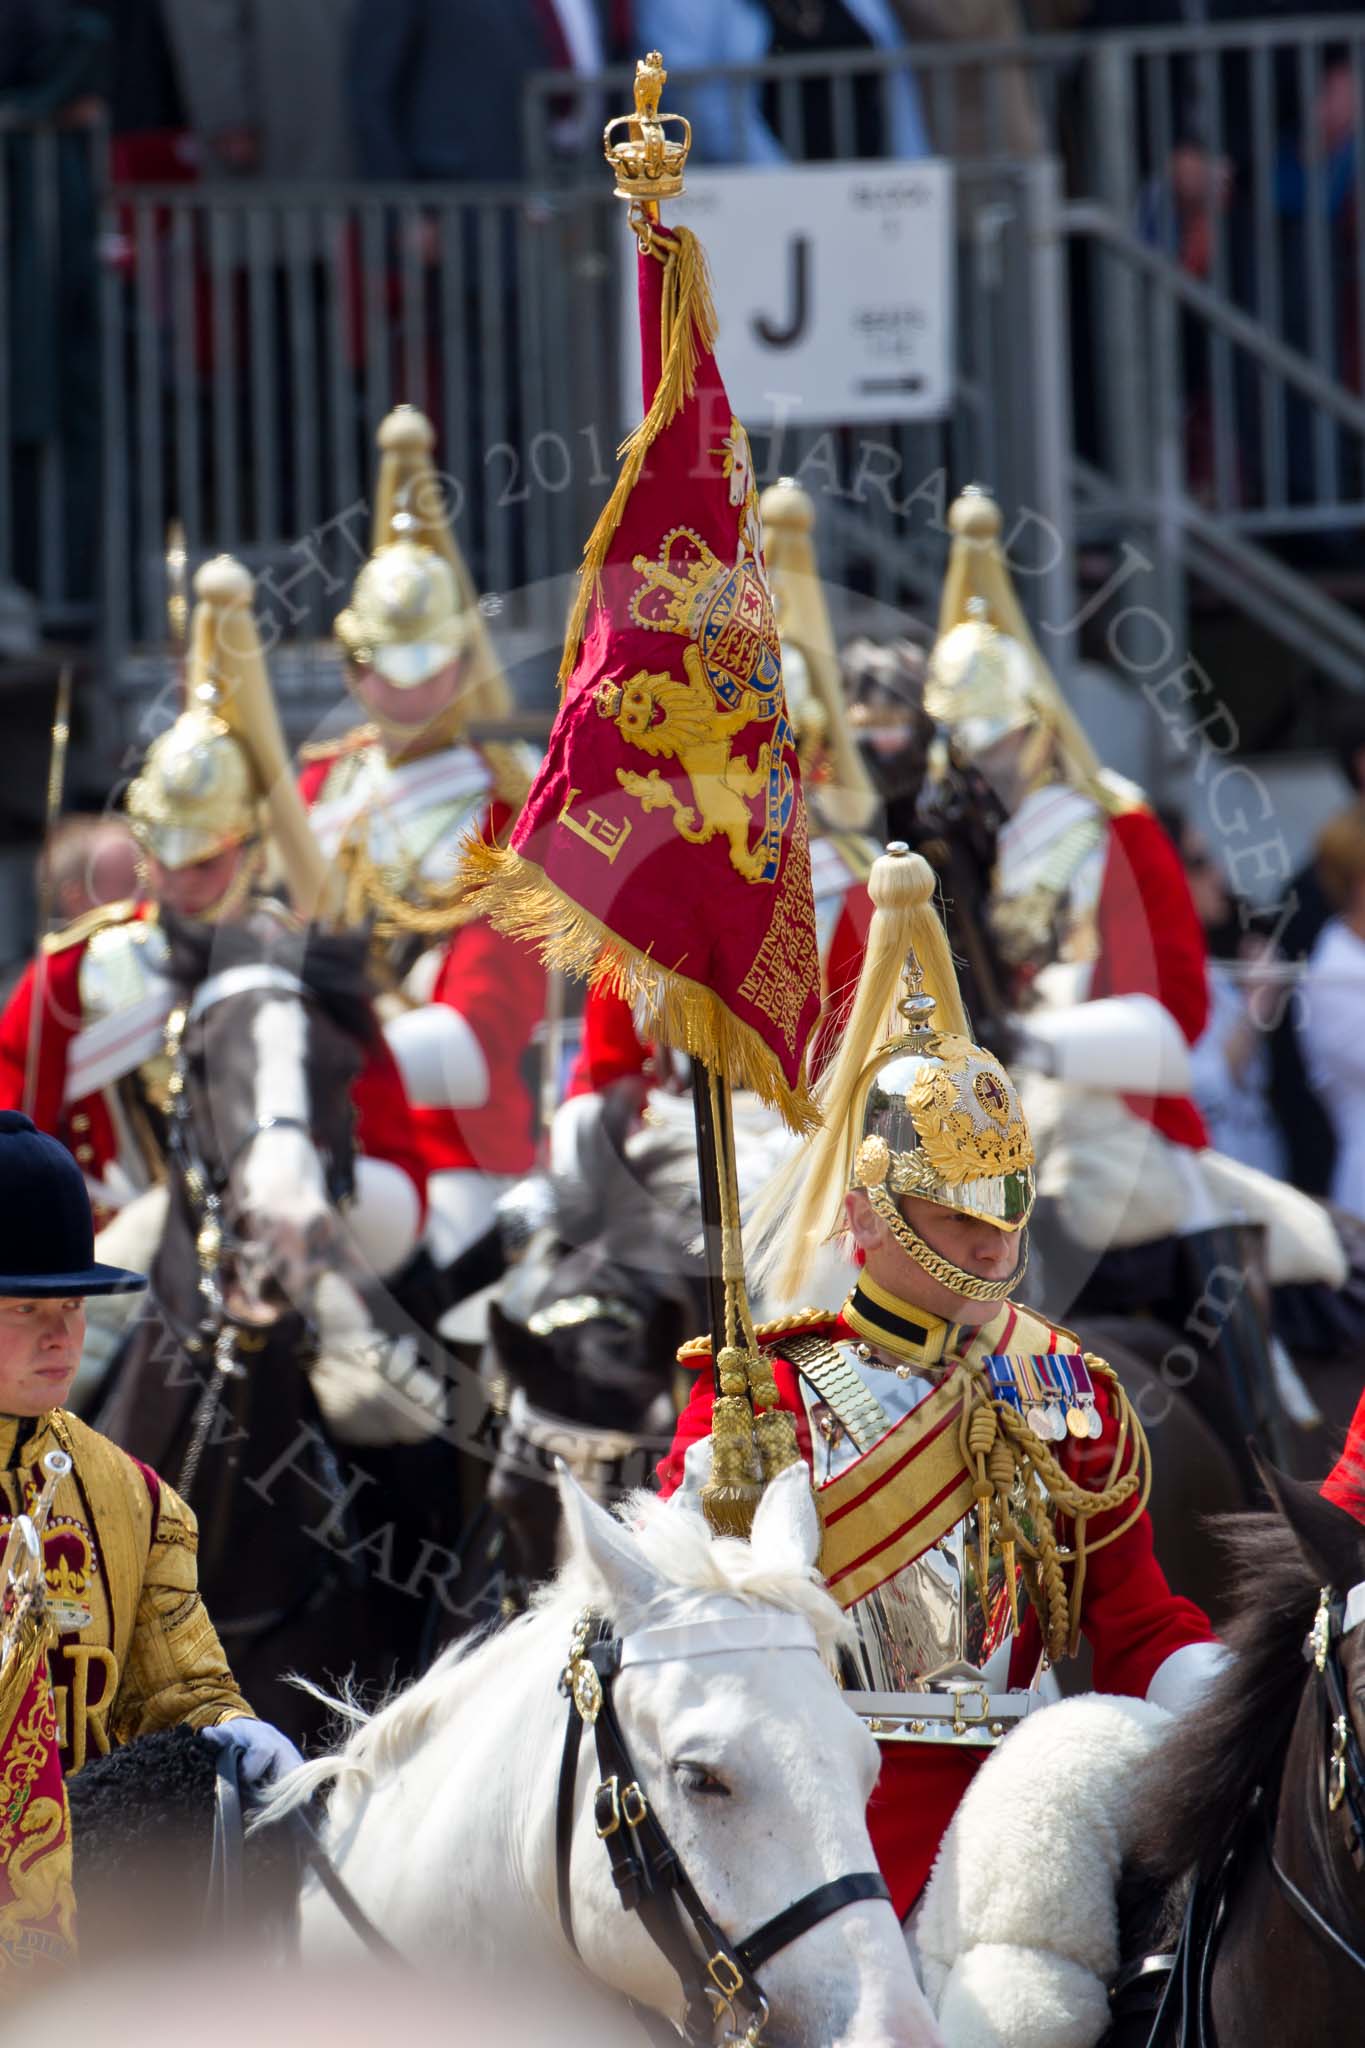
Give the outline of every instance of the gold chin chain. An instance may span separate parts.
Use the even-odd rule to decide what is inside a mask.
[[[411,886],[417,901],[390,885],[359,837],[346,840],[338,855],[346,883],[344,920],[354,926],[374,911],[374,932],[379,938],[389,939],[411,934],[432,937],[445,934],[466,923],[477,914],[467,900],[467,886],[458,876],[443,884],[427,885],[414,878]]]
[[[999,1281],[988,1281],[963,1269],[929,1246],[906,1220],[886,1188],[878,1186],[863,1189],[876,1213],[887,1226],[902,1249],[930,1276],[952,1292],[965,1298],[985,1302],[1000,1302],[1013,1291],[1022,1277],[1027,1263],[1027,1237],[1023,1239],[1023,1253],[1018,1264],[1008,1277]]]

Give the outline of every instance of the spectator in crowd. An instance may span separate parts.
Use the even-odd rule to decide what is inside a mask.
[[[348,176],[353,165],[344,85],[351,0],[159,0],[174,70],[204,178],[255,176],[271,181],[302,180],[332,181]]]
[[[1019,158],[1034,156],[1049,147],[1033,77],[1027,65],[995,61],[954,66],[947,74],[951,89],[933,94],[928,111],[933,146],[942,155],[969,160],[998,155]],[[1022,41],[1029,33],[1063,33],[1075,26],[1087,0],[892,0],[900,24],[910,42],[980,43]]]
[[[1322,884],[1336,911],[1323,928],[1312,953],[1304,983],[1301,1030],[1310,1076],[1333,1126],[1338,1149],[1329,1193],[1335,1202],[1365,1217],[1365,799],[1328,822],[1317,843],[1317,866]]]
[[[792,160],[819,161],[839,157],[916,159],[930,154],[917,84],[908,66],[870,67],[848,79],[851,133],[842,136],[838,86],[823,74],[802,79],[788,98],[778,86],[736,83],[674,89],[669,104],[692,121],[694,157],[698,162],[776,165]],[[636,25],[641,44],[662,49],[671,72],[758,63],[770,57],[865,51],[869,56],[903,49],[907,39],[893,0],[635,0]],[[794,100],[796,121],[787,119]]]
[[[1279,1178],[1285,1174],[1285,1150],[1268,1098],[1270,1063],[1268,1035],[1276,1019],[1282,981],[1272,972],[1258,977],[1258,967],[1274,968],[1276,955],[1263,936],[1246,932],[1218,859],[1201,833],[1180,815],[1162,819],[1177,848],[1206,940],[1209,1011],[1206,1027],[1192,1050],[1193,1096],[1205,1120],[1213,1149]]]
[[[1286,1006],[1270,1042],[1272,1069],[1271,1097],[1286,1148],[1289,1178],[1305,1192],[1324,1197],[1331,1187],[1337,1146],[1332,1124],[1309,1079],[1301,1028],[1301,1001]],[[1295,905],[1294,914],[1284,926],[1280,941],[1285,960],[1303,969],[1333,911],[1314,858],[1293,877],[1286,892],[1286,902]],[[1342,702],[1333,715],[1336,758],[1346,787],[1358,796],[1365,796],[1365,710],[1354,696]]]
[[[138,893],[138,853],[136,843],[123,817],[107,813],[74,813],[61,817],[53,827],[40,860],[39,883],[41,899],[47,903],[53,928],[61,928],[97,906],[127,899]]]
[[[369,178],[404,181],[514,182],[527,175],[523,86],[532,73],[557,71],[589,79],[633,48],[627,0],[355,0],[347,66],[349,100],[360,171]],[[568,95],[550,143],[569,153],[582,146],[585,103],[581,93]],[[643,25],[634,39],[648,46]]]

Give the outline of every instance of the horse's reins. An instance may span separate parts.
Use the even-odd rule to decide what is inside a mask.
[[[560,1688],[570,1703],[558,1785],[555,1833],[557,1900],[562,1931],[575,1956],[580,1954],[573,1926],[571,1872],[576,1780],[583,1731],[592,1729],[601,1777],[594,1799],[595,1830],[606,1849],[622,1906],[635,1913],[679,1977],[685,1999],[685,2040],[710,2046],[719,2012],[728,2016],[730,2048],[755,2048],[769,2011],[757,1973],[772,1956],[849,1904],[871,1900],[890,1902],[890,1892],[879,1871],[852,1873],[815,1888],[740,1941],[730,1941],[705,1907],[640,1784],[612,1696],[615,1676],[632,1665],[745,1649],[817,1648],[814,1632],[800,1616],[761,1614],[642,1630],[622,1638],[589,1611],[579,1616]],[[632,2006],[657,2040],[676,2041],[676,2032],[657,2016]],[[748,2016],[744,2033],[735,2032],[737,2006]]]
[[[185,1038],[189,1027],[219,1002],[244,993],[274,991],[302,999],[308,994],[306,984],[289,970],[264,962],[239,964],[204,979],[187,1005],[177,1005],[167,1019],[163,1044],[171,1063],[167,1148],[184,1190],[192,1224],[203,1315],[195,1341],[199,1348],[213,1347],[213,1371],[196,1406],[176,1488],[188,1499],[220,1407],[226,1382],[243,1374],[234,1356],[235,1330],[225,1306],[218,1277],[224,1252],[241,1246],[225,1219],[224,1197],[238,1159],[256,1138],[274,1130],[297,1129],[323,1154],[329,1199],[337,1205],[354,1191],[354,1159],[349,1155],[337,1161],[328,1148],[318,1147],[309,1121],[294,1116],[258,1115],[216,1168],[209,1166],[198,1143],[190,1102]]]

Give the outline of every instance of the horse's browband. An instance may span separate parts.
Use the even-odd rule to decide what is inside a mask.
[[[213,974],[198,986],[187,1008],[186,1021],[193,1021],[219,1002],[241,994],[267,990],[299,996],[307,993],[306,986],[300,978],[286,969],[266,963],[242,963]]]
[[[797,1614],[754,1614],[654,1626],[631,1633],[620,1640],[617,1669],[729,1652],[795,1649],[819,1650],[812,1624]]]

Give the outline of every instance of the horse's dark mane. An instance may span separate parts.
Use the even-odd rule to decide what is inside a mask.
[[[183,993],[189,994],[211,974],[242,965],[265,962],[293,972],[337,1028],[361,1044],[369,1043],[376,1031],[368,966],[368,935],[363,932],[334,932],[291,926],[275,911],[260,907],[240,921],[211,924],[162,914],[169,945],[171,978]]]
[[[1195,1868],[1207,1875],[1217,1864],[1251,1788],[1266,1781],[1280,1757],[1297,1716],[1308,1671],[1301,1649],[1316,1609],[1320,1579],[1279,1512],[1229,1516],[1217,1524],[1219,1538],[1229,1553],[1236,1617],[1223,1633],[1233,1658],[1201,1702],[1151,1759],[1139,1808],[1144,1817],[1134,1851],[1144,1870],[1169,1883]]]

